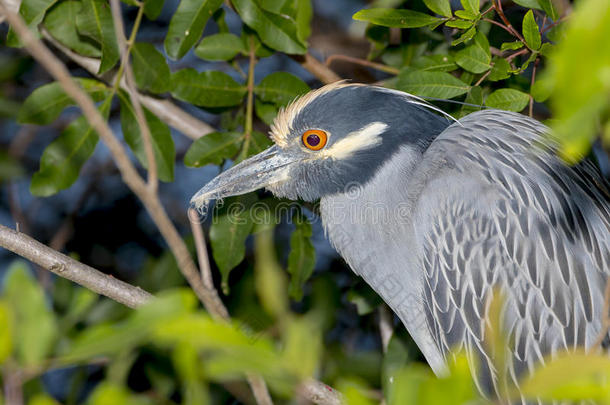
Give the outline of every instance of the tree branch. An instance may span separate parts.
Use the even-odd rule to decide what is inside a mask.
[[[308,71],[321,81],[322,83],[327,84],[342,80],[342,78],[329,68],[314,57],[308,53],[304,55],[292,55],[291,57],[300,64]]]
[[[124,24],[119,0],[110,0],[111,10],[115,29],[115,33],[120,51],[121,55],[121,66],[117,75],[117,80],[122,80],[121,72],[124,72],[127,90],[134,108],[136,119],[143,142],[148,169],[148,185],[154,193],[158,187],[157,164],[154,154],[152,143],[152,135],[143,109],[137,93],[133,71],[129,60],[131,51],[134,45],[139,26],[144,13],[144,5],[140,4],[135,22],[128,42],[124,30]]]
[[[151,300],[153,296],[140,288],[136,287],[110,276],[54,250],[24,234],[0,225],[0,246],[18,255],[27,259],[45,269],[70,280],[91,290],[132,308],[140,306]]]

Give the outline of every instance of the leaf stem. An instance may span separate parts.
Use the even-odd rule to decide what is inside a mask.
[[[140,26],[144,13],[144,7],[142,3],[138,10],[134,24],[131,31],[129,39],[127,41],[127,48],[124,55],[121,59],[121,63],[117,72],[113,88],[113,92],[116,93],[119,89],[122,78],[125,71],[126,64],[129,58],[132,49],[135,43],[136,36]]]

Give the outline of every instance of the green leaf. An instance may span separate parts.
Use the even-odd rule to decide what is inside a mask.
[[[515,3],[523,7],[528,8],[542,10],[542,8],[540,5],[539,0],[513,0]]]
[[[453,56],[446,54],[441,55],[432,55],[422,56],[414,60],[412,66],[416,69],[420,71],[440,71],[447,72],[452,71],[458,68],[454,60]]]
[[[457,39],[453,41],[452,40],[451,46],[455,46],[464,42],[468,41],[474,37],[477,32],[476,27],[476,25],[474,25],[466,31]]]
[[[560,17],[560,13],[557,6],[556,0],[538,0],[539,3],[541,7],[547,15],[551,20],[555,21]]]
[[[22,165],[19,160],[12,156],[8,153],[0,149],[0,184],[4,181],[11,180],[16,180],[24,175],[25,171]]]
[[[124,387],[113,382],[108,381],[104,381],[98,385],[97,385],[89,397],[86,404],[89,405],[106,405],[111,404],[134,405],[152,405],[152,401],[145,396],[136,395],[132,393]]]
[[[297,97],[306,93],[310,90],[309,86],[299,78],[287,72],[276,72],[268,75],[255,87],[255,93],[262,101],[266,102],[273,103],[277,106],[283,106],[294,100]]]
[[[484,108],[482,87],[476,86],[471,88],[464,101],[466,103],[472,105],[463,105],[460,110],[459,114],[461,118],[462,117],[468,114],[473,112],[478,111]]]
[[[383,26],[399,28],[414,28],[436,24],[445,20],[430,15],[410,10],[402,10],[378,8],[374,8],[372,9],[365,9],[360,11],[353,15],[353,19],[361,21],[364,21]]]
[[[529,95],[520,91],[513,89],[504,88],[495,91],[488,96],[485,101],[485,104],[489,107],[510,111],[518,112],[522,110],[526,107],[530,100]]]
[[[276,50],[291,54],[304,54],[307,50],[306,45],[299,37],[297,30],[297,24],[292,20],[279,15],[271,13],[258,7],[255,1],[247,0],[233,0],[232,3],[246,25],[256,31],[263,43],[268,46]]]
[[[455,60],[458,65],[468,71],[476,74],[485,72],[491,68],[490,62],[491,60],[490,56],[480,47],[476,44],[473,44],[459,51],[455,55]]]
[[[247,152],[246,157],[250,157],[263,151],[274,144],[264,133],[257,131],[253,131],[250,137],[249,147]]]
[[[6,301],[0,299],[0,366],[8,359],[12,352],[13,348],[13,318],[14,316],[11,310],[11,308]]]
[[[463,7],[465,11],[469,12],[475,15],[479,15],[480,0],[460,0]]]
[[[451,5],[449,0],[424,0],[425,5],[432,11],[437,14],[447,17],[452,17]]]
[[[517,50],[523,48],[524,45],[523,42],[519,41],[516,41],[512,42],[505,42],[501,44],[501,51],[512,50]]]
[[[463,29],[467,29],[472,27],[474,23],[473,21],[461,20],[451,20],[453,21],[448,21],[444,24],[448,27]]]
[[[533,50],[538,50],[541,46],[541,38],[538,25],[537,24],[532,10],[529,10],[525,15],[523,20],[522,27],[523,36],[528,47]]]
[[[396,87],[400,90],[420,96],[428,97],[449,99],[468,92],[471,87],[451,74],[443,72],[403,71],[398,76]]]
[[[255,288],[260,301],[263,307],[268,314],[278,319],[284,319],[287,315],[289,304],[285,292],[287,288],[287,284],[286,275],[277,260],[274,239],[274,222],[266,222],[258,225],[259,229],[255,236],[254,244],[255,252]]]
[[[219,208],[216,214],[215,219],[210,228],[210,241],[214,259],[221,273],[223,291],[228,295],[228,279],[230,272],[245,258],[245,241],[252,229],[253,223],[249,208],[253,201],[253,195],[248,195],[228,198],[224,200],[223,206]]]
[[[296,0],[296,17],[295,17],[297,32],[297,36],[301,43],[306,44],[309,37],[311,33],[311,22],[313,15],[313,10],[311,0]]]
[[[158,176],[161,181],[170,182],[174,180],[175,149],[173,139],[171,135],[169,127],[152,113],[146,109],[144,109],[145,118],[150,130],[151,139]],[[148,163],[140,128],[137,121],[135,111],[128,95],[124,92],[120,90],[119,95],[121,109],[120,119],[124,138],[138,160],[144,168],[148,169]]]
[[[602,403],[607,401],[610,388],[607,381],[610,374],[610,360],[604,356],[577,352],[575,353],[565,353],[550,361],[543,367],[538,367],[530,377],[525,379],[522,384],[522,393],[528,398],[539,398],[543,401],[563,400],[578,402],[582,400],[589,400]]]
[[[38,25],[42,22],[47,10],[53,6],[58,0],[22,0],[19,10],[19,14],[23,17],[24,21],[30,30],[34,35],[39,36]],[[11,27],[7,36],[6,45],[13,47],[21,47],[22,45],[20,39]]]
[[[163,8],[164,0],[144,0],[144,12],[146,16],[149,20],[156,20],[159,16]]]
[[[456,17],[462,18],[462,19],[475,21],[478,17],[478,14],[473,12],[469,10],[457,10],[455,13]]]
[[[165,93],[171,89],[170,76],[170,70],[165,58],[151,43],[144,43],[136,42],[131,51],[134,74],[137,87],[142,90],[157,94]]]
[[[179,5],[170,22],[167,35],[164,44],[167,55],[174,60],[182,58],[195,44],[200,38],[208,20],[212,15],[222,4],[222,0],[181,0]]]
[[[372,290],[368,285],[360,284],[348,291],[347,298],[349,302],[356,306],[358,315],[363,316],[371,313],[381,305],[383,305],[383,301],[376,292]]]
[[[228,132],[224,133],[218,132],[214,132],[201,137],[194,142],[188,150],[184,158],[185,165],[189,167],[201,167],[210,164],[221,165],[223,160],[232,158],[239,152],[239,145],[243,139],[243,134],[235,132]]]
[[[282,358],[288,368],[293,368],[298,374],[300,380],[311,378],[318,369],[323,347],[320,326],[313,316],[290,317],[282,337]]]
[[[200,58],[213,61],[225,61],[233,59],[238,54],[241,52],[246,53],[246,50],[241,39],[234,34],[226,33],[222,33],[204,37],[195,50],[195,54]]]
[[[257,97],[255,99],[255,110],[256,114],[265,124],[270,125],[272,124],[278,112],[278,108],[275,104],[271,103],[266,103],[262,101]]]
[[[56,120],[65,108],[76,103],[64,92],[59,82],[54,82],[39,87],[30,94],[21,107],[17,119],[19,123],[29,123],[42,125],[46,125]],[[96,103],[107,97],[109,90],[104,83],[98,81],[93,79],[75,79],[82,89],[88,93]]]
[[[22,366],[41,366],[45,360],[53,351],[58,334],[56,320],[53,313],[47,304],[43,290],[31,273],[26,263],[22,261],[16,261],[8,269],[4,282],[4,299],[10,302],[14,317],[14,344],[16,348],[16,355],[19,362]]]
[[[120,58],[118,46],[116,40],[113,20],[108,2],[104,0],[83,0],[81,10],[76,19],[77,28],[79,33],[92,39],[101,45],[102,56],[100,67],[98,73],[102,74],[113,68]]]
[[[534,98],[535,101],[540,102],[544,102],[549,98],[552,93],[553,89],[553,83],[550,79],[548,75],[544,75],[536,80],[532,86],[531,90],[531,94]]]
[[[173,74],[171,79],[173,88],[172,93],[176,98],[199,106],[208,107],[228,107],[237,105],[241,103],[247,91],[246,87],[238,83],[225,73],[217,71],[207,71],[199,73],[195,70],[190,68],[177,71]]]
[[[382,361],[382,386],[385,398],[391,403],[395,402],[395,398],[390,397],[390,394],[393,390],[391,386],[397,382],[395,380],[398,373],[406,366],[409,359],[409,349],[407,344],[398,333],[394,332],[391,337]]]
[[[203,375],[200,365],[201,360],[199,354],[194,346],[188,343],[184,343],[175,346],[172,355],[172,361],[182,383],[182,404],[188,405],[211,404],[210,399],[205,384],[202,384]]]
[[[287,271],[291,275],[289,287],[289,293],[292,298],[299,301],[303,298],[303,286],[313,273],[315,262],[315,250],[311,241],[312,231],[312,227],[309,221],[301,214],[294,214],[293,219],[295,227],[290,239],[290,245],[291,249],[289,254]]]
[[[511,71],[512,69],[509,63],[503,58],[494,58],[492,69],[487,79],[491,81],[497,81],[506,79],[511,76]]]
[[[286,6],[287,0],[258,0],[257,2],[261,8],[272,13],[279,14],[281,13],[282,9]]]
[[[52,37],[75,52],[81,55],[97,58],[101,57],[101,51],[95,42],[88,38],[79,34],[77,30],[76,19],[82,8],[82,1],[68,0],[60,3],[53,7],[48,11],[44,20],[44,26]]]
[[[44,151],[41,158],[39,170],[33,175],[29,191],[35,196],[49,196],[69,187],[75,182],[83,165],[93,153],[98,141],[98,136],[83,115],[71,123]],[[107,120],[112,97],[108,97],[99,110]]]

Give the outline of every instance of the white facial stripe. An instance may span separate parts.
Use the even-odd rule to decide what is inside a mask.
[[[338,141],[331,147],[320,151],[320,157],[338,159],[343,159],[347,158],[357,151],[371,148],[378,145],[382,142],[381,134],[387,129],[388,125],[380,122],[374,122],[356,131],[349,134],[344,138]]]

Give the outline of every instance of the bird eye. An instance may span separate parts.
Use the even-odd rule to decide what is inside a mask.
[[[305,147],[309,148],[308,149],[316,151],[322,149],[326,145],[327,141],[327,135],[325,131],[314,129],[316,130],[308,130],[302,134],[302,141]]]

